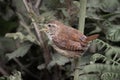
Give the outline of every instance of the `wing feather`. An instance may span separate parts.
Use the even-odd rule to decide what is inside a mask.
[[[53,41],[55,44],[57,46],[62,49],[74,51],[79,51],[83,50],[83,49],[80,43],[78,42],[73,41],[62,37],[63,38],[59,37],[55,37],[54,36]]]

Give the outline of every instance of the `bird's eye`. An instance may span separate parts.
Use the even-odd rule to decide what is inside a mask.
[[[48,24],[48,27],[52,27],[52,25],[50,24]]]

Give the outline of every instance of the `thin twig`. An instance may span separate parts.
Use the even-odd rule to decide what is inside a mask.
[[[30,10],[27,4],[26,0],[23,0],[23,2],[28,12],[30,12]]]
[[[24,22],[20,21],[19,24],[20,22],[20,26],[21,24],[23,28],[24,27],[30,35],[34,38],[38,45],[40,45],[40,43],[37,39],[33,34],[26,24]]]
[[[30,16],[32,22],[34,26],[34,27],[37,37],[41,44],[44,44],[43,43],[42,39],[41,41],[41,36],[39,32],[39,29],[37,28],[37,24],[34,19]],[[23,1],[28,12],[29,13],[33,13],[35,15],[34,11],[32,9],[31,10],[27,4],[26,0],[23,0]],[[44,45],[42,45],[42,46],[43,46]]]
[[[34,36],[30,29],[28,25],[26,24],[24,19],[22,15],[20,13],[16,12],[16,13],[19,17],[20,21],[19,22],[21,26],[22,24],[22,27],[26,29],[29,34],[34,38],[38,45],[40,45],[40,43],[37,39],[35,35]]]
[[[84,32],[85,20],[86,12],[86,8],[87,0],[80,0],[80,6],[79,19],[79,29],[83,34]],[[79,69],[75,69],[74,76],[74,80],[79,80]],[[74,60],[75,62],[76,67],[79,67],[80,65],[80,63],[81,57],[78,58]]]
[[[37,79],[37,80],[41,80],[40,79],[39,77],[35,75],[31,72],[25,67],[24,66],[17,58],[13,58],[13,59],[21,68],[23,70],[29,74],[31,76]]]
[[[0,73],[5,76],[6,76],[10,75],[0,66]]]
[[[42,31],[40,34],[38,27],[37,29],[38,24],[36,23],[34,18],[32,17],[34,16],[30,16],[30,18],[33,24],[34,30],[35,28],[36,35],[38,39],[38,40],[43,48],[44,53],[43,56],[44,54],[45,63],[48,64],[51,58],[50,59],[50,54],[48,48],[45,44],[42,39]],[[23,4],[24,3],[26,8],[28,12],[28,13],[32,13],[33,14],[37,17],[39,15],[35,14],[35,13],[32,8],[32,4],[31,6],[29,2],[29,7],[28,5],[26,1],[27,0],[23,0]],[[30,5],[31,8],[29,8]]]
[[[41,2],[41,0],[37,0],[35,6],[35,8],[38,8]]]

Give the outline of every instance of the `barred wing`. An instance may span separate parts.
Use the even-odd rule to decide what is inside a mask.
[[[80,43],[80,42],[73,41],[67,38],[61,37],[60,37],[56,36],[58,37],[53,37],[53,41],[56,46],[62,49],[74,51],[79,51],[84,50]]]

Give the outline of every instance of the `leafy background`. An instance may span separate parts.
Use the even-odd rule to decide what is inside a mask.
[[[78,29],[78,23],[79,9],[80,5],[78,0],[41,0],[40,4],[39,5],[36,9],[34,9],[38,15],[30,14],[27,11],[22,0],[0,0],[0,77],[1,75],[0,80],[34,80],[73,80],[74,69],[74,65],[72,63],[74,62],[73,59],[69,59],[63,56],[62,56],[51,47],[48,40],[46,36],[42,33],[42,42],[47,44],[39,44],[39,42],[36,36],[34,28],[29,16],[32,16],[35,20],[35,22],[39,25],[38,28],[41,28],[42,26],[38,24],[43,24],[52,19],[56,19],[61,21],[68,25],[72,26],[74,28]],[[81,57],[79,68],[79,80],[120,80],[120,34],[120,0],[88,0],[87,5],[86,19],[85,28],[85,35],[90,35],[98,33],[100,35],[99,39],[95,40],[91,43],[90,47],[86,53]],[[36,0],[28,0],[33,6],[33,8],[36,4]],[[19,23],[22,21],[24,24]]]

